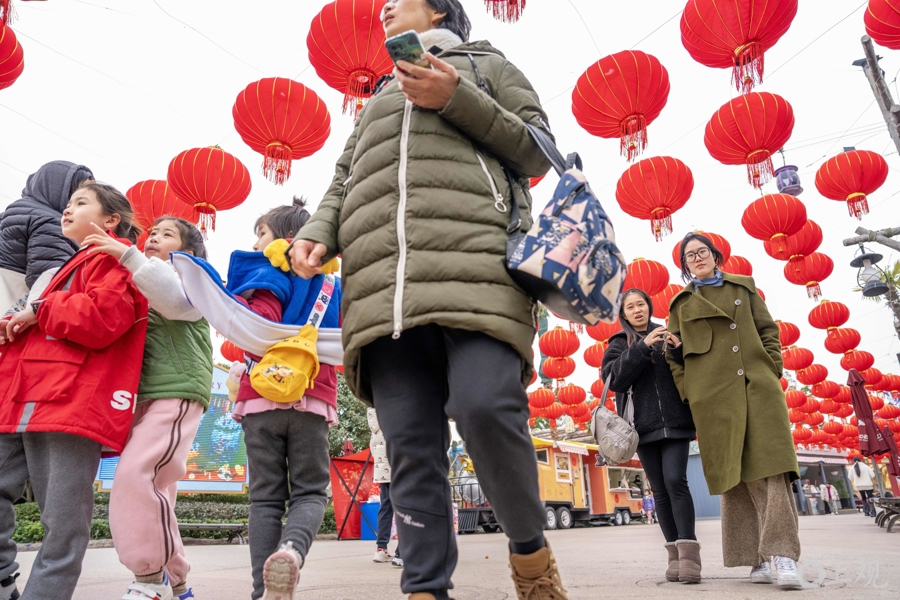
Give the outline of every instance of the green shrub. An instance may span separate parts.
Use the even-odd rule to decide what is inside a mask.
[[[91,539],[111,539],[111,534],[108,520],[102,519],[93,519],[91,525]]]
[[[17,523],[13,536],[13,540],[18,543],[28,543],[41,541],[44,535],[44,526],[39,522],[23,521]]]
[[[177,503],[196,502],[200,502],[226,504],[240,504],[249,505],[249,494],[221,494],[183,493],[178,495]]]
[[[32,502],[30,503],[26,503],[18,504],[14,506],[16,521],[37,522],[40,520],[40,511],[36,502]]]
[[[337,533],[335,514],[333,505],[329,504],[326,508],[324,519],[321,527],[319,531],[320,534],[333,534]]]
[[[193,522],[197,523],[208,522],[243,522],[249,519],[249,505],[207,502],[184,502],[178,501],[175,507],[175,512],[179,522]]]

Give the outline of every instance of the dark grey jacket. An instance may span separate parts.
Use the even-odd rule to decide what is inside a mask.
[[[87,167],[66,161],[54,161],[44,165],[35,173],[29,176],[21,199],[12,202],[0,216],[0,268],[26,274],[26,283],[30,289],[42,273],[51,268],[58,267],[65,263],[77,249],[77,245],[63,236],[61,229],[61,217],[71,195],[86,179],[93,178],[93,174]]]
[[[610,389],[616,393],[616,402],[619,415],[623,415],[628,389],[632,388],[635,426],[642,444],[658,441],[664,439],[693,439],[696,434],[689,406],[682,401],[664,353],[657,349],[650,349],[642,341],[628,347],[625,331],[613,335],[603,359],[602,374],[604,381],[610,379]],[[651,322],[648,332],[661,326]]]

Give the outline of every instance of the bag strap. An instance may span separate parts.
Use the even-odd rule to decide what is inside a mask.
[[[323,284],[309,317],[308,324],[312,325],[317,329],[321,326],[324,316],[333,295],[336,282],[334,274],[326,274],[324,278]]]
[[[629,388],[625,402],[626,402],[622,418],[626,420],[633,429],[634,426],[634,410],[632,394],[632,388]],[[610,389],[610,378],[607,378],[604,384],[603,392],[602,392],[601,397],[605,400],[608,396]],[[603,408],[602,404],[593,412],[595,412]]]

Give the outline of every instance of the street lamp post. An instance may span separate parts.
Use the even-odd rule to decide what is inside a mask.
[[[900,241],[891,238],[900,238],[900,227],[889,228],[879,231],[871,231],[861,227],[856,230],[858,237],[843,240],[844,246],[850,246],[859,245],[859,249],[850,266],[858,270],[857,275],[857,281],[864,296],[871,298],[885,296],[888,305],[894,316],[894,329],[900,338],[900,288],[896,285],[894,277],[877,266],[884,257],[880,254],[868,251],[864,246],[865,242],[880,244],[891,249],[900,251]],[[897,360],[900,361],[900,353]]]

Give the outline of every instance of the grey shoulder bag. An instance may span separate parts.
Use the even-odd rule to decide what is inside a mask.
[[[601,404],[594,412],[592,419],[592,427],[593,435],[599,447],[599,452],[608,464],[617,465],[631,460],[635,454],[639,441],[639,437],[633,425],[634,408],[631,388],[627,394],[623,418],[614,412],[607,409]],[[607,398],[609,391],[610,383],[607,377],[601,398]]]

